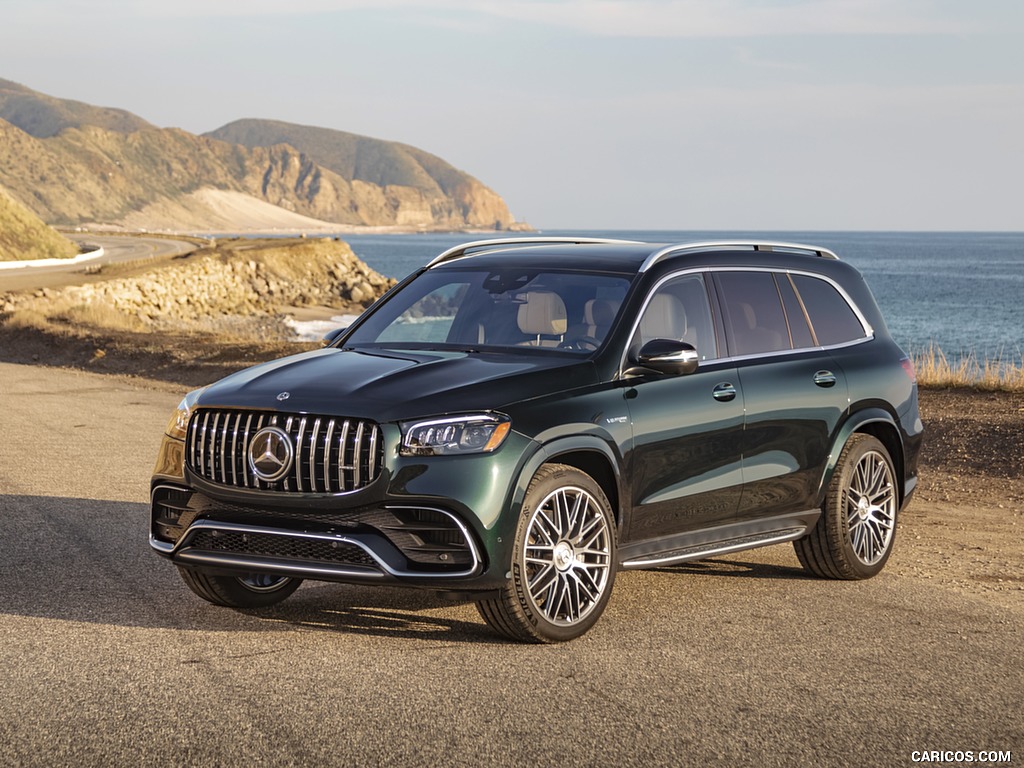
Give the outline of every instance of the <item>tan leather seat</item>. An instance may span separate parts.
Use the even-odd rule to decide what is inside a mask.
[[[641,343],[644,344],[653,339],[660,338],[682,341],[687,332],[687,320],[685,310],[680,300],[674,295],[667,293],[659,293],[654,296],[645,311],[640,326]]]
[[[777,351],[785,348],[783,337],[776,331],[758,326],[757,316],[751,304],[743,302],[736,305],[740,311],[739,328],[734,328],[737,339],[737,355],[754,354],[771,351]]]
[[[517,323],[521,332],[534,338],[520,343],[522,345],[550,347],[556,346],[562,342],[567,329],[567,316],[565,304],[557,294],[549,291],[531,291],[526,293],[525,302],[518,307]],[[544,336],[552,336],[557,338],[541,338]]]
[[[585,302],[584,309],[584,324],[581,335],[602,340],[609,329],[619,308],[619,303],[608,299],[592,299]]]

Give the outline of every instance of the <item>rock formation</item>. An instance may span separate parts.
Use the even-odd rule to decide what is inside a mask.
[[[0,79],[0,184],[47,223],[70,226],[103,224],[126,227],[186,231],[225,231],[208,202],[218,191],[240,195],[325,224],[442,230],[514,228],[516,224],[501,197],[477,180],[436,157],[413,147],[340,132],[268,121],[238,121],[201,137],[179,129],[160,129],[127,112],[50,97]],[[282,227],[279,215],[268,228],[301,229],[299,218]]]

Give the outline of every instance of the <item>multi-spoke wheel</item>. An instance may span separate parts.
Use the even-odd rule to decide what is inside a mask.
[[[881,442],[869,435],[855,433],[844,447],[823,507],[823,513],[816,526],[808,535],[793,543],[803,567],[818,576],[847,579],[862,579],[872,577],[882,569],[892,550],[899,502],[892,460]]]
[[[196,595],[216,605],[242,609],[267,607],[282,601],[291,595],[301,584],[302,580],[277,575],[258,573],[250,573],[239,576],[228,575],[199,568],[179,567],[179,573],[186,584]]]
[[[615,574],[615,525],[610,505],[598,484],[583,472],[564,465],[545,465],[532,480],[527,492],[517,532],[512,561],[512,579],[498,597],[477,602],[480,613],[493,628],[515,639],[537,642],[554,642],[572,639],[584,633],[597,621],[609,598]]]

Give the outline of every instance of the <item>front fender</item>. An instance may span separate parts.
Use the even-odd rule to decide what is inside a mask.
[[[591,434],[570,436],[556,439],[542,445],[538,449],[523,465],[512,496],[511,509],[521,508],[530,482],[542,465],[549,463],[566,463],[590,474],[595,474],[583,458],[590,454],[597,460],[605,462],[610,473],[610,481],[615,486],[610,489],[605,486],[605,492],[612,504],[616,519],[621,523],[623,518],[622,499],[628,498],[624,491],[621,470],[621,459],[610,441],[602,440],[599,436]],[[595,477],[595,481],[604,487],[609,478]],[[560,456],[564,461],[560,462]]]

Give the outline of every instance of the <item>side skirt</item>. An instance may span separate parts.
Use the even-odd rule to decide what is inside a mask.
[[[813,528],[822,512],[818,509],[774,517],[751,520],[687,532],[673,536],[622,545],[619,550],[621,569],[644,569],[690,561],[795,540],[805,535]]]

